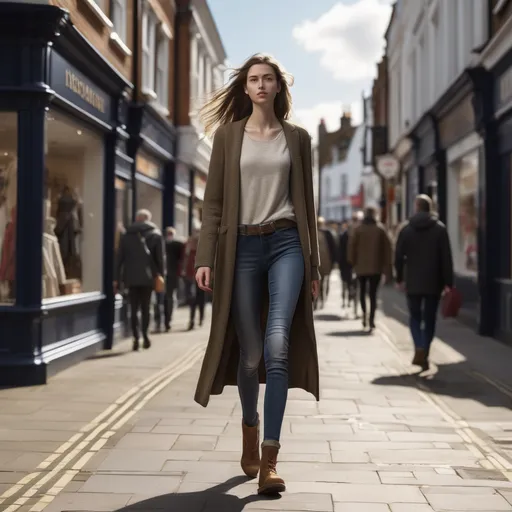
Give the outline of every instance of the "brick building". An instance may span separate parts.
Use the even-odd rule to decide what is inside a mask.
[[[224,83],[224,77],[226,54],[220,35],[206,0],[177,0],[176,30],[177,34],[176,51],[176,66],[178,71],[175,96],[176,124],[178,135],[178,148],[176,168],[177,191],[176,198],[176,227],[180,233],[188,234],[192,228],[201,219],[202,206],[212,145],[212,141],[204,136],[204,129],[199,118],[199,110],[210,95]]]
[[[26,2],[0,2],[0,64],[4,70],[0,78],[0,333],[0,384],[44,384],[49,375],[101,348],[110,348],[124,324],[123,296],[115,294],[113,289],[116,247],[120,236],[138,208],[149,208],[156,224],[163,228],[174,223],[175,171],[174,84],[175,4],[173,0],[55,0]]]

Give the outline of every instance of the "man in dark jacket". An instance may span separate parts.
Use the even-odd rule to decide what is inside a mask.
[[[129,226],[121,238],[117,258],[115,288],[120,281],[128,289],[129,293],[134,350],[139,350],[139,334],[138,311],[141,309],[143,348],[150,348],[151,344],[148,334],[150,318],[150,306],[152,293],[155,285],[155,279],[159,276],[163,277],[165,273],[165,261],[163,247],[163,237],[156,225],[151,222],[151,213],[147,210],[140,210],[136,216],[135,223]]]
[[[425,195],[420,195],[416,197],[415,208],[416,212],[401,230],[397,240],[395,255],[396,283],[401,289],[406,291],[410,318],[410,328],[416,350],[412,364],[421,366],[424,371],[429,368],[428,357],[431,343],[435,333],[436,319],[439,302],[442,293],[450,290],[453,285],[453,262],[449,238],[445,227],[431,211],[432,205],[431,199]]]
[[[172,227],[167,227],[166,232],[165,248],[166,256],[166,291],[160,295],[157,303],[154,308],[155,331],[160,333],[161,325],[161,305],[163,305],[164,311],[165,329],[167,333],[171,327],[172,318],[174,307],[174,296],[178,286],[179,273],[181,260],[183,254],[184,242],[180,241],[176,239],[176,230]]]

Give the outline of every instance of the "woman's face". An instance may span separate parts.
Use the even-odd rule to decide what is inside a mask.
[[[281,87],[277,79],[274,69],[269,64],[254,64],[249,70],[245,87],[245,91],[249,96],[251,100],[254,104],[262,105],[269,104],[273,105],[275,97],[281,89]]]

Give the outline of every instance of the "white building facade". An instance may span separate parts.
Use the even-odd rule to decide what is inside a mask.
[[[353,211],[361,209],[362,205],[362,196],[361,191],[363,166],[361,157],[361,153],[364,137],[364,126],[360,125],[355,131],[344,159],[340,159],[338,148],[333,147],[332,162],[322,168],[321,177],[322,181],[321,188],[321,214],[327,221],[340,222],[350,219]]]
[[[464,297],[464,304],[475,318],[485,316],[480,307],[483,299],[479,290],[480,253],[478,232],[483,213],[480,207],[484,141],[479,133],[475,106],[480,100],[480,73],[478,69],[481,52],[489,38],[489,2],[485,0],[397,0],[387,36],[387,52],[389,69],[389,143],[391,150],[401,164],[402,220],[414,214],[414,198],[419,193],[429,194],[441,220],[446,224],[452,248],[457,285]]]

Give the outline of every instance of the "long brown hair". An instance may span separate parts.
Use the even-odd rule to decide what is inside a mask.
[[[211,99],[201,108],[201,116],[205,129],[205,134],[212,134],[218,126],[231,122],[240,120],[252,114],[252,103],[244,88],[250,68],[257,64],[266,64],[272,67],[280,84],[281,88],[274,99],[274,109],[276,116],[280,121],[289,118],[291,112],[292,100],[289,88],[293,83],[293,77],[285,71],[281,65],[272,56],[264,54],[254,54],[241,67],[232,71],[229,82],[214,93]]]

